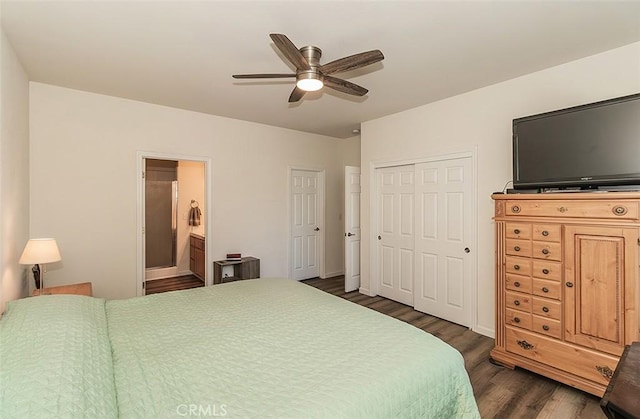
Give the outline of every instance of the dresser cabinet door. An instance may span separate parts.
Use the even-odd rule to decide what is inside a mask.
[[[565,276],[563,285],[565,294],[565,340],[587,347],[617,355],[622,353],[626,341],[637,340],[637,324],[635,310],[635,295],[633,290],[635,286],[635,271],[637,267],[638,230],[633,228],[587,226],[565,226]]]

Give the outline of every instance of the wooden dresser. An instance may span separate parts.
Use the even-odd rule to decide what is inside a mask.
[[[610,381],[624,347],[639,338],[639,273],[640,193],[586,193],[524,194],[494,194],[496,231],[496,345],[490,354],[494,361],[509,367],[522,367],[601,397]]]

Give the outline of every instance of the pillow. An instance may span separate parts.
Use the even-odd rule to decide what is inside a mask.
[[[118,416],[112,361],[105,310],[105,300],[77,295],[46,295],[10,301],[5,314],[0,322],[0,416],[4,418],[49,417],[82,418],[87,417],[114,418]]]

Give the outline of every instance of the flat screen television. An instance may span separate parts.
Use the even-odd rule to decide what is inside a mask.
[[[640,190],[640,93],[632,95],[516,119],[513,120],[513,186],[515,190],[529,189],[595,189],[601,186],[639,185]]]

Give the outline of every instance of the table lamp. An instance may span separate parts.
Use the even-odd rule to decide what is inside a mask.
[[[34,265],[34,278],[40,273],[39,290],[38,295],[43,295],[44,286],[43,279],[47,268],[43,268],[41,273],[39,265],[49,263],[60,261],[61,258],[57,244],[55,239],[51,238],[39,238],[35,239],[30,239],[26,245],[18,263],[26,265],[33,264]],[[36,279],[36,287],[38,281]]]

